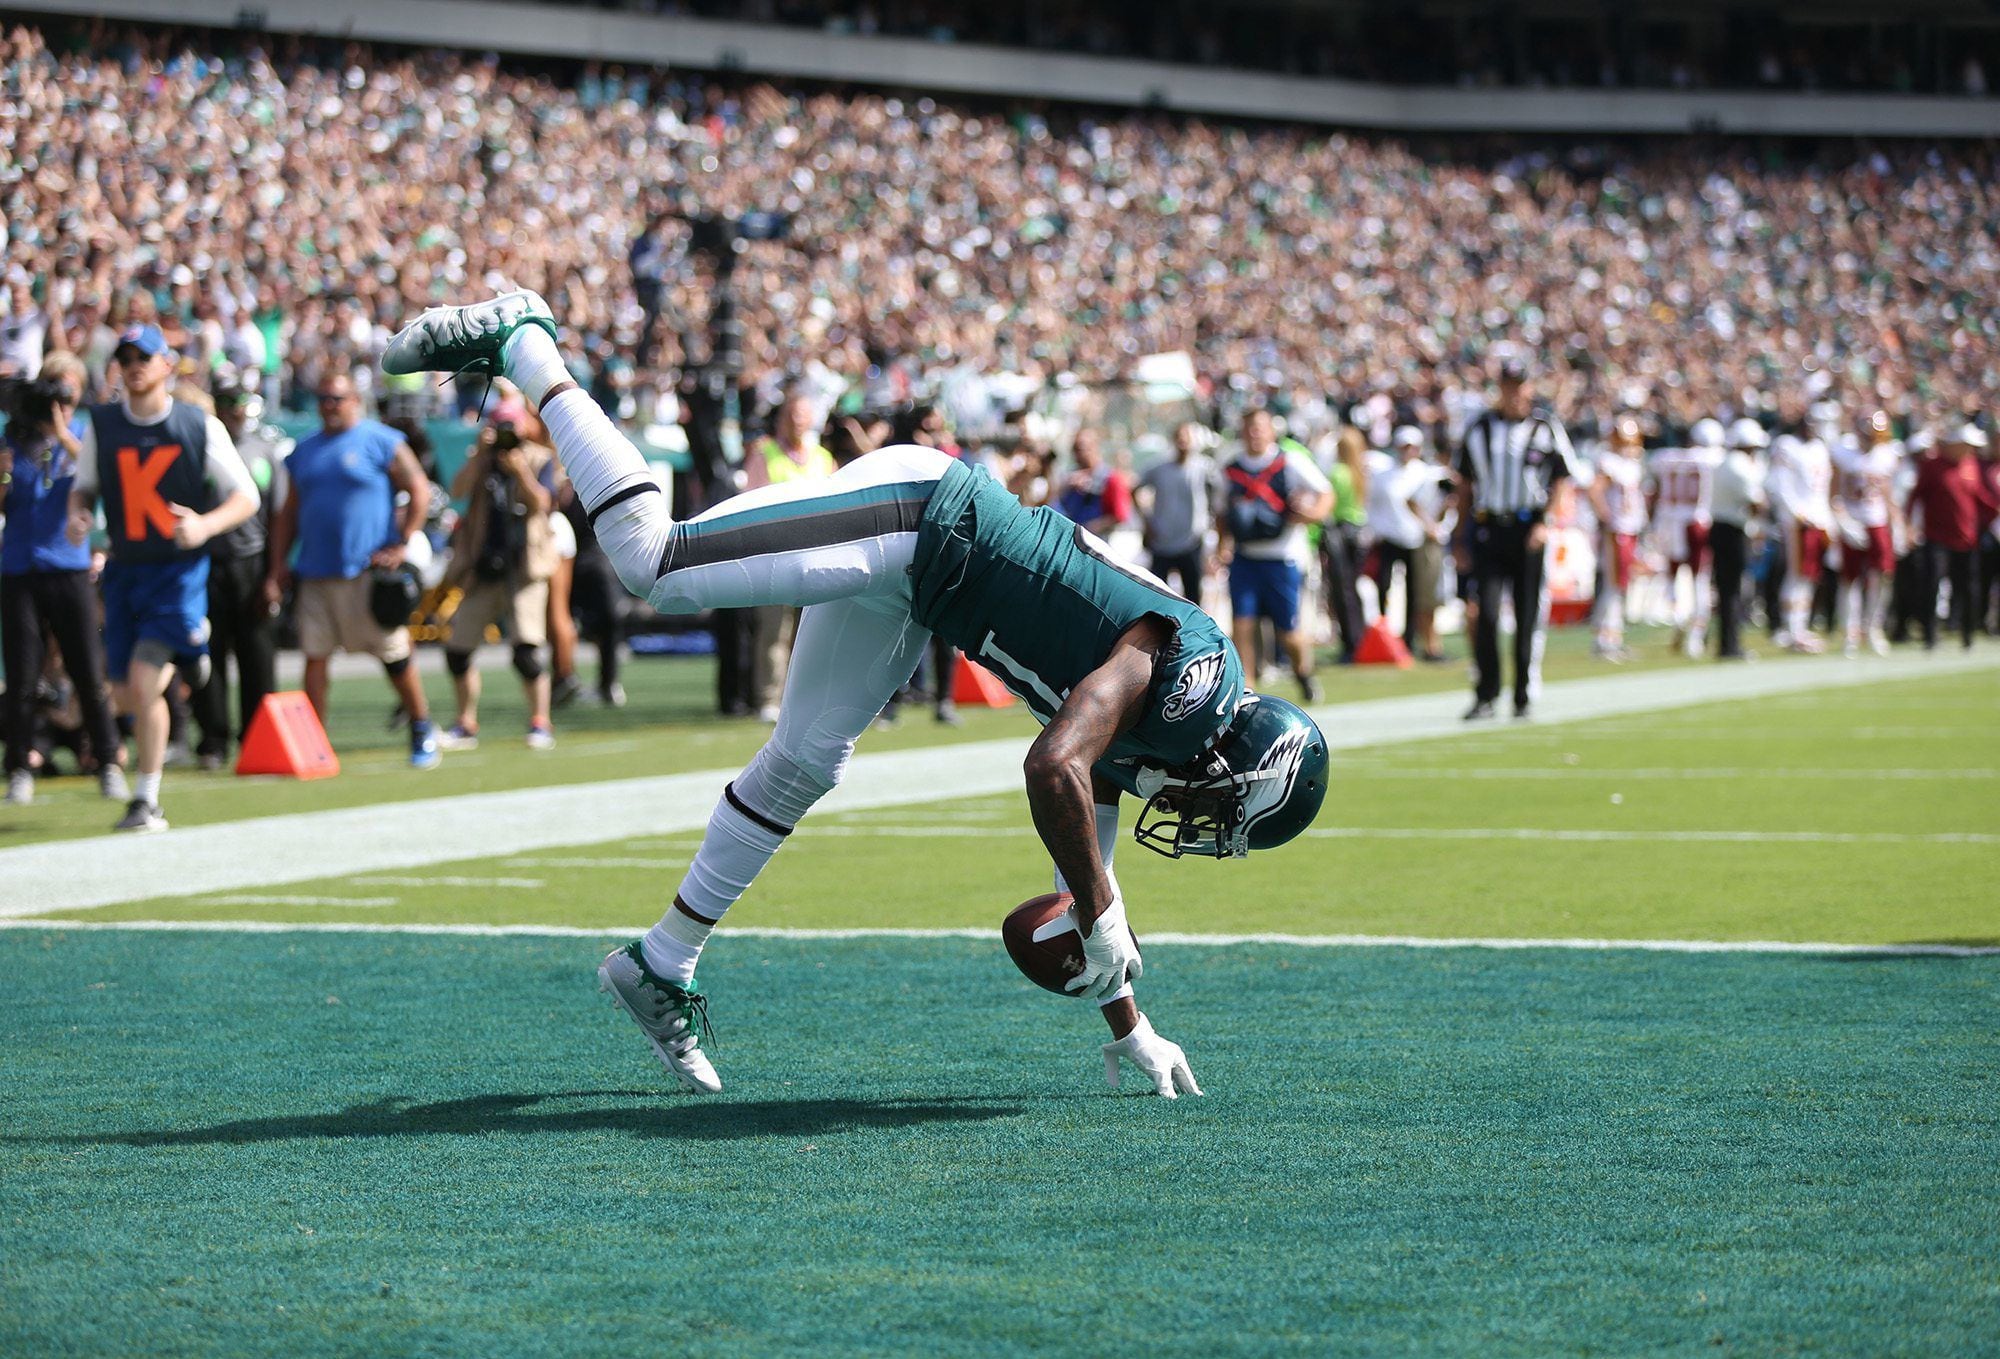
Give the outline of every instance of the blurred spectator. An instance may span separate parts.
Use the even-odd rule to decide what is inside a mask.
[[[539,420],[526,403],[510,399],[481,432],[470,456],[451,482],[450,497],[467,505],[454,530],[444,587],[462,592],[445,641],[447,666],[453,678],[457,704],[455,721],[439,742],[446,751],[470,749],[478,745],[478,704],[482,683],[473,659],[489,627],[504,623],[515,671],[522,681],[528,712],[526,743],[530,750],[548,750],[555,745],[550,719],[551,685],[539,651],[546,644],[550,578],[557,568],[557,549],[550,519],[555,481],[554,451]]]
[[[8,282],[9,309],[0,325],[0,377],[29,378],[41,370],[46,349],[64,349],[61,331],[56,331],[53,346],[49,343],[55,323],[50,314],[36,299],[31,276],[17,265],[10,270]]]
[[[1220,557],[1228,566],[1234,642],[1250,675],[1262,673],[1258,652],[1258,620],[1270,620],[1306,702],[1320,699],[1309,638],[1300,624],[1299,602],[1308,554],[1305,525],[1322,521],[1331,510],[1333,497],[1329,483],[1303,451],[1279,446],[1271,414],[1256,408],[1242,420],[1242,453],[1226,465],[1222,499],[1217,518]]]
[[[745,457],[744,470],[747,490],[831,476],[837,469],[833,456],[819,441],[809,398],[799,393],[784,398],[776,412],[771,433],[755,442]],[[798,612],[786,606],[763,606],[751,610],[753,640],[751,688],[758,718],[769,724],[777,721]]]
[[[1330,516],[1322,528],[1320,542],[1321,568],[1328,609],[1340,642],[1338,664],[1351,664],[1363,633],[1363,611],[1357,587],[1363,563],[1362,533],[1368,518],[1369,471],[1367,439],[1360,429],[1351,425],[1339,431],[1326,473],[1334,499]]]
[[[1432,459],[1419,428],[1402,425],[1393,438],[1401,460],[1395,474],[1398,492],[1408,489],[1406,504],[1422,531],[1408,563],[1406,644],[1417,659],[1438,664],[1446,659],[1436,644],[1435,619],[1447,537],[1448,494],[1455,483],[1450,471]]]
[[[4,446],[0,446],[0,484],[4,484],[5,535],[0,535],[0,649],[4,649],[7,802],[22,805],[33,800],[32,754],[37,723],[37,689],[44,672],[44,638],[52,634],[71,682],[103,797],[123,802],[128,797],[100,650],[98,598],[91,582],[89,543],[71,538],[67,530],[85,424],[78,412],[85,375],[80,361],[67,353],[51,356],[34,381],[20,385],[12,394]]]
[[[246,520],[256,509],[258,495],[226,429],[213,415],[172,397],[173,355],[158,326],[142,325],[126,329],[113,352],[124,392],[122,401],[91,406],[72,494],[71,539],[84,542],[98,496],[103,498],[110,555],[101,578],[107,675],[119,687],[121,707],[133,718],[136,772],[126,814],[114,829],[138,834],[164,831],[160,794],[169,729],[166,693],[178,677],[198,683],[207,664],[207,542]]]
[[[359,394],[350,375],[336,370],[323,378],[317,395],[322,429],[300,441],[286,460],[288,496],[270,526],[266,605],[275,608],[288,584],[296,580],[293,616],[304,660],[304,690],[323,723],[326,719],[330,658],[338,649],[378,659],[410,722],[411,766],[428,770],[439,763],[439,746],[420,679],[412,663],[408,625],[380,622],[374,606],[376,572],[400,572],[407,566],[407,542],[425,523],[430,487],[412,450],[394,429],[362,417]]]
[[[557,636],[552,619],[566,606],[574,620],[567,658],[558,648],[551,701],[558,706],[573,699],[582,689],[575,672],[575,637],[578,632],[597,649],[599,663],[596,696],[607,707],[622,708],[627,700],[621,680],[621,607],[627,595],[597,539],[588,512],[565,476],[557,482],[557,517],[568,525],[574,548],[566,573],[558,542],[558,568],[551,584],[552,644]],[[559,589],[567,601],[558,606]],[[567,573],[567,583],[557,583]]]
[[[1102,454],[1098,431],[1086,426],[1076,433],[1070,453],[1076,466],[1064,479],[1054,502],[1060,513],[1101,538],[1107,537],[1130,520],[1132,513],[1130,483],[1124,471],[1107,464]]]
[[[1218,474],[1213,460],[1201,449],[1207,432],[1193,422],[1183,422],[1174,432],[1173,456],[1153,463],[1140,477],[1137,498],[1144,526],[1144,543],[1152,573],[1161,579],[1177,581],[1181,595],[1196,603],[1201,601],[1207,536],[1214,519],[1212,499]]]
[[[294,442],[277,429],[260,421],[262,405],[255,372],[224,368],[214,377],[212,398],[217,419],[229,433],[259,495],[258,511],[235,528],[209,541],[208,604],[211,662],[206,680],[195,691],[195,714],[201,730],[196,752],[201,769],[220,769],[226,762],[231,736],[228,698],[230,661],[233,656],[238,674],[237,739],[242,739],[263,700],[275,687],[275,621],[262,585],[269,574],[269,524],[286,495],[284,461]]]
[[[1740,418],[1729,432],[1729,451],[1715,473],[1711,502],[1713,559],[1719,634],[1718,660],[1744,660],[1741,642],[1744,603],[1742,589],[1747,561],[1748,530],[1754,515],[1764,504],[1764,473],[1757,454],[1770,443],[1764,430],[1754,419]]]
[[[1951,589],[1952,611],[1960,626],[1963,646],[1970,649],[1978,622],[1978,525],[1981,514],[2000,514],[2000,500],[1988,486],[1985,471],[1976,454],[1990,445],[1987,434],[1970,420],[1943,435],[1940,456],[1924,461],[1905,512],[1921,516],[1920,538],[1923,554],[1923,586],[1919,609],[1925,649],[1936,648],[1940,587],[1948,579]]]

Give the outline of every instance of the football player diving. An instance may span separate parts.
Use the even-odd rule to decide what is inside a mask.
[[[600,540],[626,587],[665,614],[766,605],[804,606],[778,720],[770,740],[724,790],[670,909],[648,934],[604,959],[599,980],[646,1034],[659,1058],[687,1090],[716,1092],[721,1084],[703,1049],[708,1002],[694,981],[695,965],[711,932],[811,807],[838,784],[857,739],[911,674],[934,633],[994,671],[1044,725],[1023,766],[1034,824],[1056,866],[1056,889],[1070,893],[1086,965],[1068,989],[1100,1004],[1114,1040],[1103,1048],[1114,1086],[1120,1058],[1134,1062],[1161,1096],[1199,1092],[1181,1048],[1156,1033],[1133,999],[1142,965],[1112,868],[1121,791],[1142,800],[1136,840],[1165,855],[1232,858],[1289,841],[1312,821],[1326,792],[1328,756],[1320,729],[1290,702],[1247,692],[1240,660],[1216,622],[1156,580],[1111,562],[1098,540],[1048,509],[1029,510],[985,473],[929,448],[896,445],[862,456],[829,479],[780,483],[736,496],[685,522],[673,521],[643,457],[568,374],[551,312],[538,295],[519,291],[469,306],[431,309],[394,336],[382,362],[390,375],[430,371],[505,377],[536,405]]]

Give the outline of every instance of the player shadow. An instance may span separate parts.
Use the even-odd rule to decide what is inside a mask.
[[[704,1141],[825,1135],[853,1131],[894,1129],[934,1123],[987,1121],[1023,1113],[1023,1105],[967,1096],[878,1100],[840,1099],[719,1102],[640,1089],[490,1094],[421,1104],[397,1095],[355,1105],[336,1113],[239,1119],[202,1127],[78,1133],[49,1138],[3,1137],[0,1141],[151,1147],[257,1143],[319,1138],[461,1136],[498,1133],[533,1134],[611,1131],[639,1137]],[[534,1106],[565,1100],[616,1100],[622,1103],[542,1111]]]

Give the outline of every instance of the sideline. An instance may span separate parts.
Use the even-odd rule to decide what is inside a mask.
[[[1394,948],[1427,949],[1626,951],[1690,954],[1780,954],[1820,956],[1977,958],[2000,955],[2000,946],[1935,943],[1862,944],[1827,942],[1399,936],[1395,935],[1254,933],[1230,934],[1148,932],[1145,945],[1220,947],[1263,945],[1304,948]],[[610,929],[543,925],[400,924],[370,922],[164,921],[99,921],[0,919],[0,930],[169,932],[269,934],[298,933],[436,936],[629,939],[644,932],[646,924]],[[968,940],[998,942],[1001,932],[990,928],[814,928],[718,926],[715,937],[791,941],[832,940]]]
[[[274,816],[174,830],[162,836],[101,836],[0,849],[0,920],[175,896],[261,888],[374,871],[416,868],[485,851],[509,856],[703,828],[732,770],[711,770],[656,777],[475,794]],[[1797,659],[1573,680],[1547,686],[1536,710],[1535,727],[1785,694],[2000,669],[2000,648],[1986,646],[1967,653],[1910,653],[1852,661],[1836,658]],[[856,755],[842,784],[821,805],[822,812],[848,812],[1017,790],[1027,737],[925,749]],[[1467,726],[1460,719],[1466,695],[1450,691],[1313,708],[1333,751],[1516,729],[1504,723]]]

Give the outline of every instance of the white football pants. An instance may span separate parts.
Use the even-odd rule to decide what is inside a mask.
[[[566,390],[546,402],[542,413],[564,465],[593,516],[600,542],[627,587],[667,614],[764,605],[803,606],[777,724],[769,741],[724,792],[678,894],[692,921],[669,918],[648,937],[648,960],[669,934],[697,952],[707,929],[738,899],[803,815],[841,780],[856,741],[911,675],[931,635],[913,619],[912,568],[920,516],[953,459],[935,450],[910,445],[886,448],[860,458],[830,478],[775,484],[732,498],[685,522],[673,522],[641,455],[583,392]],[[691,952],[680,970],[692,975]]]

